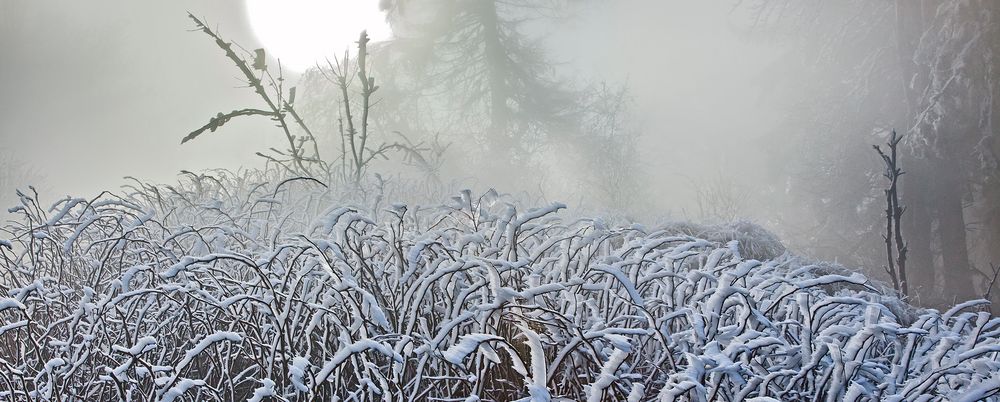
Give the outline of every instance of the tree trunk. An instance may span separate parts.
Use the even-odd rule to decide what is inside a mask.
[[[484,60],[486,70],[489,101],[489,118],[488,139],[489,151],[494,154],[498,161],[510,161],[512,156],[508,154],[513,146],[510,125],[511,117],[508,103],[510,96],[506,80],[505,67],[508,63],[506,59],[507,53],[503,44],[500,23],[495,1],[491,0],[478,0],[476,8],[477,16],[482,27]]]
[[[943,264],[943,279],[945,302],[961,302],[980,297],[974,286],[974,280],[969,258],[966,227],[964,215],[963,198],[965,191],[965,181],[962,176],[959,164],[955,159],[947,156],[941,159],[936,159],[937,164],[936,174],[937,178],[936,195],[937,200],[938,235],[940,240]]]
[[[902,203],[907,208],[904,216],[903,229],[909,249],[907,267],[911,291],[917,304],[926,305],[933,302],[939,292],[936,288],[934,258],[931,248],[932,229],[931,225],[932,217],[929,196],[933,191],[929,183],[930,174],[926,159],[919,159],[910,162],[902,184]]]
[[[987,66],[994,72],[987,75],[985,86],[985,98],[989,103],[986,115],[982,117],[981,123],[985,132],[994,134],[986,138],[983,144],[984,150],[988,152],[985,173],[977,199],[977,220],[983,224],[983,234],[977,243],[979,250],[976,261],[984,268],[994,264],[1000,264],[1000,142],[997,137],[1000,126],[1000,77],[996,76],[1000,69],[1000,28],[993,28],[989,33],[989,43],[993,44]],[[1000,21],[1000,1],[987,1],[984,6],[992,21]],[[991,292],[997,295],[994,299],[1000,301],[1000,289],[996,289]]]
[[[932,240],[932,200],[930,196],[934,191],[930,184],[931,175],[930,160],[910,153],[911,161],[907,165],[907,173],[902,182],[902,203],[906,208],[903,226],[909,252],[909,256],[907,268],[913,296],[917,304],[924,305],[936,303],[940,293],[937,287],[934,258],[931,246]],[[915,88],[922,88],[927,78],[914,60],[920,38],[927,26],[926,1],[896,0],[895,4],[896,18],[896,51],[899,68],[899,77],[902,100],[905,106],[901,108],[897,126],[907,134],[911,134],[911,129],[915,120],[915,112],[921,105],[920,98],[922,94]]]

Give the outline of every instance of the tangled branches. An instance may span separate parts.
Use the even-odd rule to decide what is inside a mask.
[[[563,205],[524,210],[491,192],[478,198],[465,191],[448,205],[427,211],[395,204],[378,221],[358,208],[330,203],[329,192],[309,178],[257,183],[239,178],[191,175],[190,183],[174,188],[137,184],[128,195],[62,200],[45,209],[33,198],[23,196],[18,221],[5,227],[10,239],[0,242],[0,399],[164,400],[464,400],[693,400],[913,400],[922,395],[968,400],[996,397],[1000,322],[967,303],[943,314],[930,311],[905,324],[861,275],[824,274],[790,256],[764,262],[744,259],[736,242],[721,244],[665,230],[651,232],[639,227],[609,228],[597,221],[563,222],[553,216]]]

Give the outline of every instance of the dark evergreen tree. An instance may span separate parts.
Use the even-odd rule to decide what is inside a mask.
[[[427,0],[403,0],[383,3],[397,38],[373,48],[373,70],[381,77],[379,107],[374,123],[384,132],[399,132],[419,141],[440,134],[441,141],[452,143],[449,170],[490,180],[484,184],[508,191],[535,189],[543,184],[550,189],[553,176],[572,180],[559,180],[560,193],[580,194],[583,187],[592,187],[587,202],[610,208],[624,204],[623,197],[634,198],[637,190],[633,167],[635,130],[626,119],[627,96],[621,90],[601,84],[585,85],[560,78],[544,46],[543,23],[564,17],[569,11],[565,1]],[[321,89],[303,97],[304,103],[327,104],[335,100],[311,102],[309,96],[330,91]],[[323,83],[307,77],[307,87]],[[334,127],[337,123],[331,119],[325,126]]]

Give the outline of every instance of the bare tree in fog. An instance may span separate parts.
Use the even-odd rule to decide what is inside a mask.
[[[695,190],[695,198],[698,208],[698,219],[707,223],[727,223],[736,221],[746,212],[747,202],[751,195],[750,189],[743,185],[735,178],[720,173],[716,178],[700,178],[691,182]]]
[[[577,143],[578,157],[568,162],[572,168],[585,173],[581,184],[589,189],[586,193],[596,206],[622,214],[640,213],[649,206],[644,204],[648,194],[641,185],[642,163],[638,155],[640,130],[635,121],[633,100],[625,87],[615,87],[602,83],[587,90],[583,99],[580,133],[571,143]]]
[[[822,218],[815,223],[813,242],[848,245],[833,253],[848,252],[863,262],[872,262],[879,242],[873,224],[878,221],[873,182],[878,177],[865,147],[883,140],[894,127],[906,132],[910,177],[902,188],[903,202],[910,207],[903,229],[909,234],[911,285],[925,304],[977,297],[976,284],[988,279],[975,266],[984,266],[1000,257],[1000,210],[1000,182],[995,155],[999,145],[995,142],[996,116],[1000,116],[1000,76],[996,59],[1000,51],[1000,4],[994,1],[947,1],[941,0],[878,2],[790,2],[765,0],[752,3],[763,23],[793,29],[804,45],[795,64],[806,67],[810,73],[805,84],[818,95],[805,104],[790,125],[803,134],[789,159],[798,161],[789,181],[797,193],[807,199]],[[978,262],[970,258],[970,249],[978,253]],[[935,283],[942,283],[944,294],[935,288]]]

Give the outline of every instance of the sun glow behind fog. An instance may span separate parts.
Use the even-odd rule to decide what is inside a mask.
[[[378,10],[378,0],[246,0],[247,17],[255,35],[271,56],[279,58],[284,69],[296,72],[301,72],[336,56],[341,57],[348,48],[354,53],[354,46],[362,30],[366,30],[373,42],[389,39],[392,33],[383,13]]]

